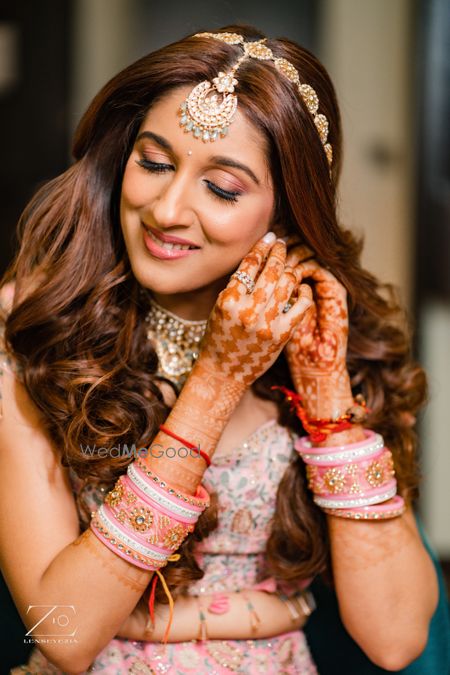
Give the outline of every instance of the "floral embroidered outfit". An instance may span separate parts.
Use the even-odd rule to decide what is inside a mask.
[[[267,578],[264,550],[275,508],[277,488],[292,454],[295,435],[274,420],[270,420],[255,430],[246,441],[231,454],[214,456],[213,464],[204,474],[203,483],[208,491],[218,494],[219,518],[218,527],[205,539],[198,544],[196,551],[200,565],[205,572],[204,577],[191,585],[187,593],[194,596],[218,592],[232,592],[253,587],[265,581],[264,588],[276,591],[274,581]],[[194,641],[163,644],[115,638],[99,653],[87,672],[100,673],[107,675],[167,673],[171,675],[185,675],[189,673],[204,675],[222,675],[235,672],[250,675],[261,673],[268,675],[317,675],[317,670],[313,664],[303,631],[297,630],[268,639]],[[107,488],[81,480],[71,468],[70,477],[82,529],[88,528],[92,512],[98,509],[107,493]],[[35,675],[61,675],[62,671],[48,661],[36,645],[31,652],[28,664],[11,669],[11,674],[27,673]],[[3,369],[20,375],[15,366],[2,350],[0,345],[0,377]],[[4,325],[0,321],[0,343]]]

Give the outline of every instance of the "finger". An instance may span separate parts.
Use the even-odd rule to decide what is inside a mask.
[[[294,329],[297,324],[306,316],[309,311],[313,311],[315,307],[311,288],[306,284],[300,284],[297,291],[298,295],[298,298],[286,314],[286,317],[289,323],[291,329]]]
[[[317,304],[318,316],[319,323],[332,317],[338,318],[341,320],[346,319],[347,309],[347,303],[346,299],[347,295],[345,288],[330,271],[322,267],[314,259],[300,264],[296,268],[296,272],[301,280],[311,278],[314,282],[314,297]]]
[[[237,285],[241,283],[235,276],[236,272],[245,273],[250,279],[255,280],[258,273],[269,252],[276,241],[276,235],[270,232],[257,242],[245,257],[244,257],[239,266],[230,279],[230,285]]]
[[[290,302],[290,298],[296,290],[298,285],[297,277],[294,269],[290,267],[285,267],[274,287],[264,312],[264,320],[270,322],[282,313],[286,313],[294,303],[295,301]]]
[[[271,249],[263,267],[256,281],[255,288],[253,294],[258,301],[265,303],[269,300],[273,293],[283,274],[285,268],[286,252],[286,248],[285,243],[281,240],[277,240]],[[291,267],[291,275],[295,277],[294,271]]]
[[[303,243],[302,239],[300,235],[296,233],[292,233],[280,238],[282,238],[286,243],[288,248],[288,249],[293,247],[297,245],[302,245]]]
[[[317,307],[314,301],[310,287],[306,286],[310,291],[301,289],[303,293],[312,300],[311,305],[305,309],[303,305],[300,308],[300,315],[292,314],[294,326],[290,328],[290,337],[285,347],[288,358],[298,358],[299,351],[308,350],[313,342],[317,323]],[[291,316],[291,310],[289,310],[288,317]]]
[[[300,263],[305,261],[314,256],[313,252],[308,246],[304,245],[295,246],[295,247],[288,250],[287,260],[286,262],[293,267]]]
[[[333,275],[331,271],[322,266],[315,260],[308,260],[299,262],[297,267],[302,278],[310,277],[311,278],[318,283],[325,282],[333,283],[342,288],[344,288],[337,278]]]

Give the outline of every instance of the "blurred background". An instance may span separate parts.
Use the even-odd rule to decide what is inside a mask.
[[[396,284],[416,329],[415,352],[429,373],[430,402],[420,421],[420,459],[424,478],[419,507],[429,538],[446,570],[450,570],[450,447],[447,420],[450,403],[450,6],[447,0],[281,0],[265,3],[260,0],[165,0],[161,3],[149,0],[0,0],[0,260],[0,273],[6,268],[15,247],[14,231],[19,214],[39,185],[63,171],[71,163],[70,144],[75,126],[94,94],[112,75],[142,55],[195,30],[210,30],[235,22],[251,23],[274,37],[287,36],[313,51],[329,69],[338,93],[344,124],[344,165],[340,194],[341,220],[365,237],[365,265],[383,280]],[[17,616],[4,583],[1,587],[0,635],[3,672],[25,660],[24,629]]]

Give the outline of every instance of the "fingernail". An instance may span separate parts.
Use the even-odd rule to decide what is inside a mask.
[[[276,241],[281,243],[286,244],[286,239],[284,238],[277,238]]]
[[[274,242],[276,239],[276,234],[273,232],[269,231],[268,234],[267,232],[263,238],[263,240],[264,242],[269,244]]]

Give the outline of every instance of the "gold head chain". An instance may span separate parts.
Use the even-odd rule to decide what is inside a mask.
[[[212,82],[205,80],[195,86],[180,107],[180,124],[186,132],[191,132],[195,138],[201,139],[205,142],[212,142],[228,133],[229,126],[232,122],[236,111],[238,101],[234,91],[238,82],[235,75],[242,62],[248,58],[254,58],[260,60],[272,61],[276,69],[291,81],[296,87],[309,112],[312,116],[330,166],[332,162],[332,146],[327,142],[329,127],[328,120],[324,114],[318,113],[319,107],[319,99],[317,93],[310,85],[301,83],[298,71],[287,59],[275,57],[271,49],[264,44],[266,38],[256,41],[246,42],[241,34],[231,33],[213,33],[205,32],[196,34],[193,37],[204,37],[216,39],[231,45],[241,45],[243,49],[243,54],[227,73],[219,72],[217,77],[213,78]]]

